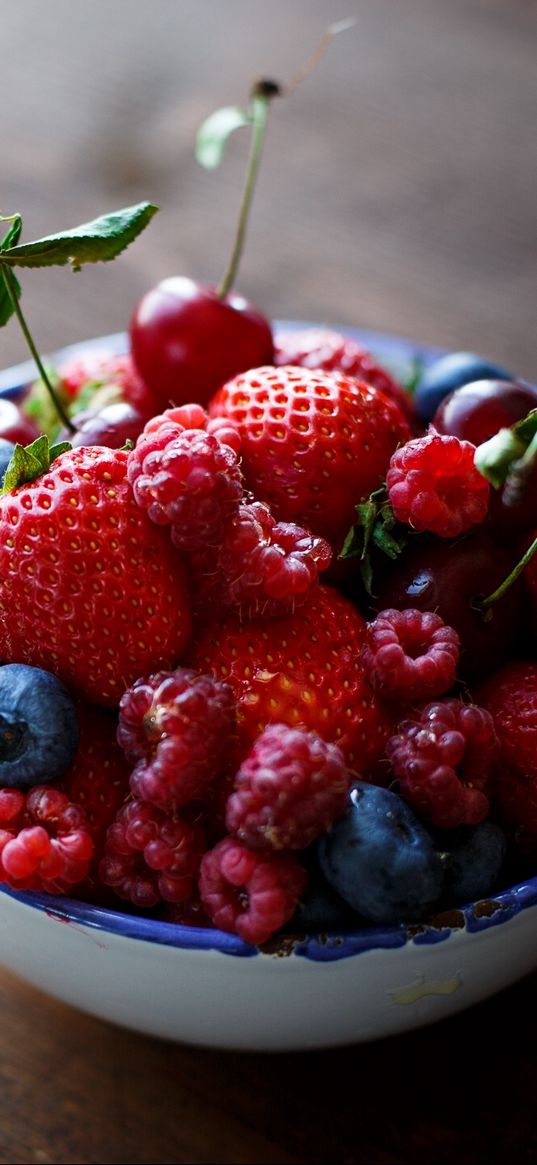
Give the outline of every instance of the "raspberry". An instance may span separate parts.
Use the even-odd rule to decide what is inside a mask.
[[[492,717],[488,711],[475,705],[467,705],[453,697],[425,705],[418,719],[405,721],[399,727],[399,732],[388,741],[386,754],[399,781],[399,792],[423,817],[439,828],[451,828],[461,825],[474,825],[483,820],[489,811],[488,793],[495,775],[499,754],[499,746]]]
[[[141,908],[149,908],[160,902],[186,903],[194,892],[201,858],[206,848],[205,833],[199,821],[190,822],[175,815],[171,816],[154,806],[135,798],[118,811],[115,822],[109,827],[104,854],[99,866],[99,875],[103,882],[112,888],[118,896]]]
[[[215,437],[198,429],[175,430],[175,424],[168,422],[141,437],[129,457],[128,475],[137,503],[157,525],[171,525],[172,542],[181,550],[192,551],[216,545],[221,541],[229,517],[235,512],[243,492],[242,477],[235,452]]]
[[[134,795],[165,809],[171,809],[184,805],[198,797],[222,770],[234,727],[234,704],[231,688],[211,677],[191,670],[178,668],[175,672],[160,672],[137,681],[121,698],[118,740],[130,762],[139,762],[129,780]]]
[[[278,723],[268,726],[258,738],[238,772],[234,792],[228,800],[226,815],[227,830],[252,849],[269,850],[304,849],[344,812],[351,780],[341,750],[335,745],[326,743],[314,732],[308,732]]]
[[[41,891],[52,893],[68,893],[73,885],[84,880],[88,873],[93,852],[93,841],[87,829],[83,810],[69,801],[66,795],[50,786],[40,785],[32,788],[27,794],[15,789],[0,789],[0,879],[15,889]]]
[[[201,863],[199,881],[200,896],[205,909],[215,926],[225,931],[237,934],[247,942],[258,944],[265,942],[291,918],[306,887],[307,875],[294,854],[260,854],[253,852],[233,838],[225,838],[205,854]]]
[[[425,700],[445,693],[455,682],[460,643],[458,633],[446,624],[437,613],[408,609],[401,611],[390,608],[382,611],[369,626],[367,641],[362,654],[362,661],[371,685],[388,697],[410,700]]]
[[[497,669],[478,690],[477,695],[481,704],[488,709],[493,717],[501,751],[501,768],[494,788],[495,808],[499,821],[515,838],[517,848],[531,855],[534,861],[537,856],[537,663],[533,660],[514,660]]]
[[[205,605],[220,602],[248,618],[288,614],[305,602],[320,573],[329,565],[332,557],[331,547],[324,539],[291,523],[277,522],[271,515],[269,507],[259,502],[241,503],[236,514],[229,522],[215,561],[213,555],[208,566],[206,554],[197,562],[202,592],[206,592]]]
[[[454,436],[444,436],[434,433],[408,442],[393,453],[386,478],[390,501],[396,518],[419,531],[429,531],[446,538],[456,536],[484,519],[487,513],[489,496],[489,484],[474,464],[475,446]]]

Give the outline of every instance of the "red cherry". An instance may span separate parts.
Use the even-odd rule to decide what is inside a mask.
[[[442,434],[453,435],[478,445],[492,437],[500,428],[510,427],[525,416],[532,409],[537,407],[537,387],[527,383],[499,380],[480,380],[457,389],[443,400],[434,414],[431,424],[436,431]]]
[[[74,416],[73,421],[77,428],[75,434],[65,430],[59,436],[58,441],[68,441],[74,447],[99,445],[117,449],[123,447],[129,439],[134,442],[142,431],[148,418],[147,413],[143,413],[133,405],[125,401],[117,401],[106,406],[97,412],[83,410]]]
[[[474,608],[475,600],[490,595],[510,573],[519,557],[497,544],[490,534],[482,530],[469,532],[461,538],[442,541],[419,538],[386,573],[376,589],[375,610],[381,610],[391,607],[398,609],[412,608],[438,613],[447,625],[454,627],[461,639],[461,653],[458,670],[459,678],[471,681],[485,676],[515,653],[517,638],[524,626],[525,608],[523,587],[520,580],[513,584],[502,598],[492,605],[485,616]]]
[[[25,446],[33,442],[39,435],[39,430],[32,420],[24,415],[14,401],[6,398],[0,398],[0,437],[5,440]]]
[[[240,372],[273,362],[273,339],[270,324],[249,302],[232,292],[219,299],[216,288],[199,284],[189,278],[181,276],[166,279],[146,294],[135,309],[130,326],[131,349],[136,368],[152,394],[159,409],[194,401],[204,405],[221,385]]]

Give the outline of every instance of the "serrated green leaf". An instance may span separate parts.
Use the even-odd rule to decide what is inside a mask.
[[[216,169],[221,162],[226,142],[231,133],[237,129],[251,124],[252,119],[249,111],[237,107],[231,106],[219,109],[208,117],[201,126],[197,135],[195,150],[195,156],[200,165],[207,169]]]
[[[0,222],[7,222],[11,224],[0,244],[0,252],[18,243],[22,229],[22,217],[18,214],[11,216],[0,216]],[[5,326],[14,313],[14,305],[5,280],[1,277],[0,282],[0,327]],[[19,299],[21,294],[21,286],[13,274],[11,280],[12,291]]]
[[[62,453],[71,448],[69,442],[62,442],[51,447],[47,435],[41,435],[28,446],[16,445],[11,459],[7,467],[2,488],[0,493],[4,494],[9,492],[19,485],[31,482],[49,470],[52,462]]]
[[[0,264],[32,268],[70,264],[76,271],[84,263],[112,260],[126,248],[144,229],[158,209],[154,204],[143,203],[104,215],[86,224],[29,243],[13,246],[0,251]]]
[[[10,216],[0,216],[0,222],[10,222],[11,224],[0,244],[0,251],[18,244],[22,228],[22,217],[18,214]]]

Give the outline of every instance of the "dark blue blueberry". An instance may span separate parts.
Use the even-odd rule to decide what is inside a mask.
[[[78,727],[74,704],[64,685],[52,674],[41,669],[22,664],[6,664],[0,667],[0,786],[25,787],[52,781],[66,771],[73,759],[78,745]]]
[[[3,438],[0,438],[0,485],[3,484],[4,475],[15,448],[15,445],[11,442]]]
[[[441,402],[448,394],[465,385],[483,379],[505,380],[510,381],[514,379],[513,375],[501,366],[492,363],[475,354],[466,352],[455,352],[439,358],[426,369],[416,387],[414,400],[417,414],[423,424],[429,423]]]
[[[438,853],[444,869],[445,881],[443,899],[448,904],[469,902],[489,894],[498,880],[506,856],[506,840],[502,829],[493,822],[488,821],[474,826],[465,826],[453,831],[437,832],[435,839]]]
[[[354,910],[368,920],[377,923],[394,923],[420,919],[439,900],[444,884],[443,868],[431,837],[410,808],[396,793],[359,781],[351,792],[349,812],[334,824],[318,843],[320,865],[328,881]]]
[[[289,923],[284,928],[285,932],[292,933],[320,934],[355,929],[364,924],[364,920],[359,918],[356,913],[341,897],[326,879],[319,866],[317,860],[311,862],[308,869],[308,882],[306,890],[298,907]]]

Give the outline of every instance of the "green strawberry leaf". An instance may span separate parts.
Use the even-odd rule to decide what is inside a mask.
[[[63,442],[51,446],[47,435],[42,435],[28,446],[16,445],[11,459],[7,467],[2,488],[0,493],[4,494],[9,492],[19,485],[31,482],[49,470],[52,463],[59,455],[71,448],[70,442]]]
[[[112,260],[132,242],[147,225],[159,208],[150,203],[143,203],[104,215],[86,224],[31,242],[2,248],[0,252],[0,265],[38,268],[48,266],[69,264],[75,270],[79,270],[83,263]]]
[[[394,561],[403,550],[408,538],[408,530],[395,519],[386,488],[383,486],[371,494],[367,500],[355,506],[358,519],[346,536],[339,559],[360,558],[360,570],[363,583],[367,592],[372,595],[373,577],[373,569],[371,550],[375,547]]]
[[[17,244],[19,240],[22,228],[22,219],[20,215],[16,214],[12,216],[0,216],[0,222],[8,222],[12,223],[0,244],[0,252]],[[0,327],[5,326],[13,314],[14,310],[12,299],[4,279],[0,279]],[[12,290],[20,299],[21,291],[21,287],[17,280],[13,276],[12,285]]]
[[[201,126],[197,135],[195,150],[195,156],[200,165],[207,169],[216,169],[222,160],[226,142],[231,133],[239,128],[252,124],[252,118],[250,112],[234,106],[219,109],[208,117]]]

